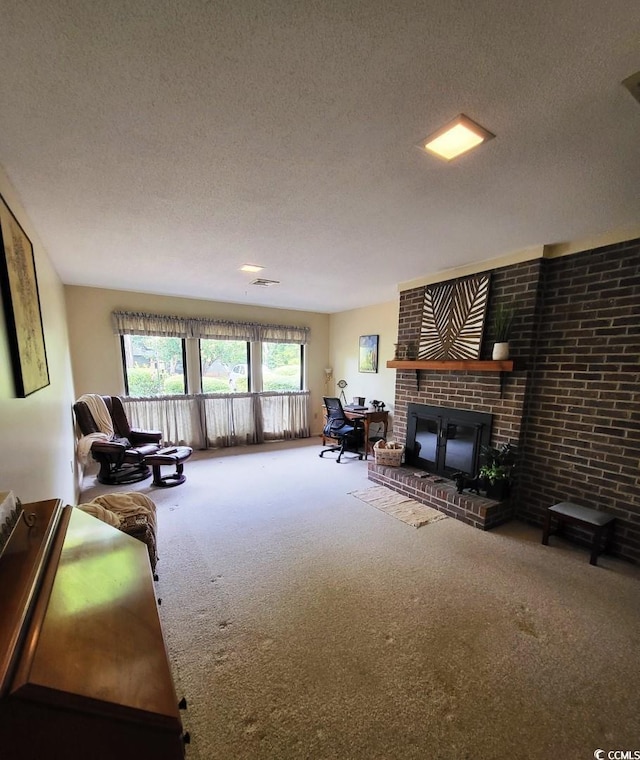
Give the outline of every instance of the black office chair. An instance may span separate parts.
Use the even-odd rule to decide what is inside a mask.
[[[339,453],[336,461],[339,463],[342,456],[347,450],[355,453],[360,461],[364,454],[358,450],[364,441],[364,429],[362,423],[350,420],[346,417],[340,398],[324,397],[324,404],[326,411],[326,420],[323,432],[324,436],[337,439],[338,443],[320,451],[319,457],[323,457],[323,453],[338,451]]]

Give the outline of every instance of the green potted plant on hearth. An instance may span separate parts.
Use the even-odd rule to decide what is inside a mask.
[[[498,304],[495,310],[493,322],[493,332],[494,344],[492,358],[495,360],[505,360],[509,358],[509,343],[514,315],[514,309],[510,306],[503,304]]]
[[[510,443],[505,443],[496,447],[490,446],[482,446],[481,453],[485,461],[478,472],[483,485],[481,486],[486,492],[487,497],[500,501],[506,499],[509,495],[517,458],[517,448]]]

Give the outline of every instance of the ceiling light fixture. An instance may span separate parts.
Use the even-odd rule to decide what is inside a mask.
[[[253,281],[250,284],[263,287],[267,287],[275,285],[280,284],[280,281],[258,278]]]
[[[461,114],[443,127],[430,135],[420,142],[420,148],[427,152],[432,153],[445,160],[449,161],[496,136],[464,115]]]
[[[263,270],[265,268],[259,265],[249,264],[245,264],[240,267],[240,271],[248,272],[252,273],[256,273]]]

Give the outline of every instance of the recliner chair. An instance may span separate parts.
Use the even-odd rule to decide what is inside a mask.
[[[151,476],[151,469],[144,461],[145,457],[158,451],[161,447],[162,433],[158,431],[143,431],[131,428],[121,400],[118,396],[102,396],[112,421],[114,434],[110,440],[94,440],[90,447],[91,456],[101,465],[97,478],[100,483],[112,485],[138,482]],[[73,407],[79,429],[83,436],[102,432],[85,401],[78,400]]]
[[[324,436],[337,439],[338,443],[323,450],[319,455],[322,459],[324,453],[338,451],[339,453],[336,461],[339,463],[341,458],[345,451],[350,450],[357,454],[358,459],[362,460],[363,454],[358,450],[364,441],[364,430],[361,423],[353,422],[347,418],[339,398],[329,397],[323,398],[327,416],[323,432]]]

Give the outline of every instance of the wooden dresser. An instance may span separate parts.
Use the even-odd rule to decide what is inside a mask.
[[[0,556],[0,756],[5,760],[135,760],[172,760],[184,758],[183,730],[160,623],[147,550],[141,542],[56,499],[24,505],[24,515],[32,514],[36,524],[30,527],[20,518]]]

